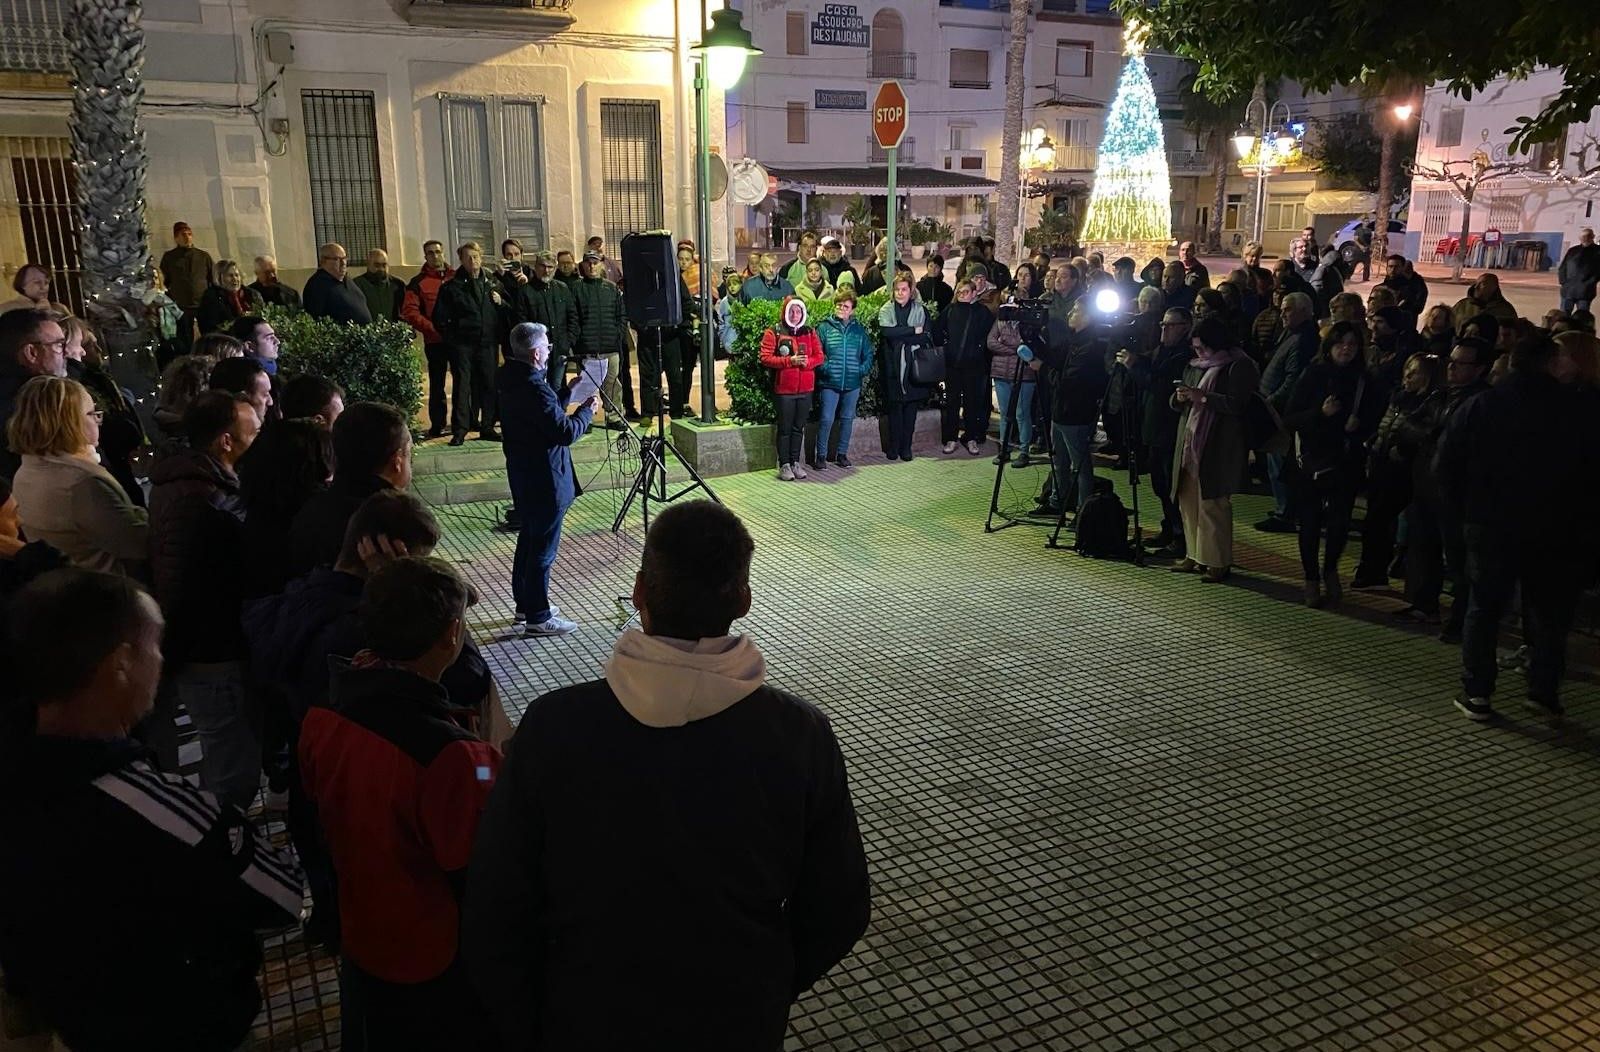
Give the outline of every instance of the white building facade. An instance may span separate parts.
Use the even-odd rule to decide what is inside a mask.
[[[143,0],[147,38],[145,126],[150,157],[146,216],[156,255],[165,248],[173,221],[191,223],[199,246],[245,263],[260,253],[275,255],[286,281],[297,282],[314,270],[318,243],[338,240],[356,261],[372,248],[385,248],[400,274],[420,267],[422,242],[479,240],[490,254],[509,235],[532,247],[580,248],[591,233],[605,234],[612,255],[623,233],[661,227],[692,238],[695,212],[692,45],[699,37],[700,4],[682,0],[167,0]],[[67,114],[67,56],[59,35],[68,0],[0,0],[0,83],[8,100],[0,112],[0,268],[8,278],[26,260],[44,261],[69,285],[76,269]],[[713,257],[725,258],[726,223],[714,208]],[[712,102],[712,143],[722,146],[721,95]]]
[[[1545,69],[1520,80],[1500,78],[1468,101],[1450,93],[1440,84],[1426,90],[1421,108],[1417,158],[1418,166],[1440,168],[1448,162],[1451,171],[1469,173],[1473,156],[1480,151],[1489,164],[1521,161],[1528,168],[1482,184],[1475,191],[1469,223],[1468,265],[1535,269],[1556,264],[1584,226],[1596,226],[1600,187],[1580,177],[1586,170],[1600,172],[1600,115],[1581,125],[1570,125],[1558,141],[1537,146],[1528,154],[1511,153],[1506,129],[1516,127],[1517,118],[1536,113],[1562,89],[1561,71]],[[1448,256],[1451,241],[1459,238],[1465,204],[1447,183],[1420,176],[1414,179],[1404,252],[1428,262]]]

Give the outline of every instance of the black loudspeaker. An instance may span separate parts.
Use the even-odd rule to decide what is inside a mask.
[[[671,234],[665,232],[629,233],[620,242],[625,310],[629,321],[636,328],[679,326],[684,322],[680,272],[677,265],[675,247]]]

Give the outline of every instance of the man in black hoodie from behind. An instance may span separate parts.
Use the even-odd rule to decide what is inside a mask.
[[[652,521],[633,595],[643,627],[618,639],[603,679],[555,691],[532,702],[513,740],[479,830],[465,901],[462,952],[507,1049],[584,1049],[588,1052],[684,1048],[774,1052],[783,1046],[790,1005],[848,953],[867,925],[870,887],[841,752],[826,718],[816,707],[767,683],[764,659],[748,636],[728,635],[731,624],[750,610],[749,568],[755,545],[737,517],[717,503],[691,502],[671,506]]]
[[[342,547],[348,522],[358,507],[372,494],[387,489],[407,490],[411,480],[412,440],[409,425],[403,413],[390,405],[374,402],[356,402],[340,413],[333,427],[332,437],[335,459],[335,475],[329,488],[311,497],[296,515],[288,535],[290,574],[300,577],[316,566],[332,566]]]

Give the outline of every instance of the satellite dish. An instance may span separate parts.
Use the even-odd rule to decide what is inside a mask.
[[[747,158],[735,162],[730,177],[732,197],[735,202],[742,205],[756,205],[768,196],[769,176],[763,166],[751,159]]]
[[[729,181],[728,169],[725,161],[718,154],[710,154],[709,200],[714,202],[722,199],[727,192]]]

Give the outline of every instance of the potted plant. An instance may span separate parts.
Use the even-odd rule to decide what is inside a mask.
[[[948,255],[952,251],[956,238],[956,233],[952,225],[947,222],[936,222],[929,220],[932,227],[931,238],[935,244],[936,251],[942,255]]]
[[[849,227],[848,238],[852,260],[863,260],[872,240],[871,225],[871,209],[862,195],[855,195],[843,213],[842,218]]]
[[[910,247],[910,254],[914,260],[922,260],[927,253],[928,249],[928,243],[931,239],[930,229],[932,225],[931,221],[920,217],[912,217],[907,225],[905,232],[905,238]]]

